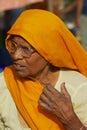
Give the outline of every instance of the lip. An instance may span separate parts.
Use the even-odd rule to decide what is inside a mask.
[[[15,63],[13,65],[16,70],[22,70],[26,67],[25,66]]]

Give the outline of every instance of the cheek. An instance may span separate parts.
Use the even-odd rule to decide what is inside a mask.
[[[27,66],[27,71],[32,74],[36,74],[40,71],[46,66],[47,62],[47,61],[43,59],[45,58],[43,58],[39,56],[39,57],[34,58],[36,59],[31,58],[28,60],[26,60]]]

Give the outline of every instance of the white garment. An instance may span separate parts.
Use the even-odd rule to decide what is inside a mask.
[[[79,118],[87,128],[87,78],[78,72],[74,71],[68,71],[70,70],[64,71],[65,70],[61,71],[60,70],[60,75],[58,79],[58,83],[57,81],[55,88],[59,90],[60,92],[60,86],[62,82],[65,82],[65,85],[70,95],[72,100],[73,106],[75,112]]]
[[[32,130],[29,128],[23,128],[20,123],[18,119],[18,114],[17,109],[10,93],[6,86],[3,74],[3,73],[4,72],[0,73],[0,130]]]
[[[65,82],[66,87],[68,91],[71,96],[72,101],[74,109],[79,118],[85,125],[86,127],[87,125],[87,78],[79,73],[79,72],[74,71],[70,71],[66,70],[68,71],[61,70],[60,73],[58,80],[58,82],[56,84],[55,88],[59,90],[60,92],[60,84],[63,82]],[[8,130],[31,130],[29,129],[24,129],[21,125],[18,119],[17,110],[13,100],[9,91],[6,86],[3,74],[3,73],[4,72],[0,73],[0,115],[3,119],[4,118],[5,125],[9,126],[10,128]],[[0,118],[0,124],[1,128],[3,125],[3,123]],[[0,129],[3,130],[4,130],[4,129]],[[8,129],[5,129],[6,130]]]

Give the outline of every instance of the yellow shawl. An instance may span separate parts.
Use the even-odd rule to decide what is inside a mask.
[[[56,16],[50,12],[42,10],[34,9],[32,10],[28,10],[23,12],[19,17],[12,27],[8,32],[8,35],[7,39],[10,35],[18,35],[22,37],[32,45],[46,60],[52,64],[57,67],[63,67],[71,69],[74,69],[81,72],[83,75],[87,76],[87,54],[84,50],[80,45],[76,39],[67,28],[63,22]],[[6,81],[8,87],[16,103],[17,107],[26,121],[32,129],[33,130],[63,130],[63,128],[59,121],[54,116],[50,114],[46,111],[42,109],[38,106],[38,100],[43,88],[39,82],[33,82],[28,80],[18,79],[14,74],[11,68],[6,68],[4,72],[4,74]]]

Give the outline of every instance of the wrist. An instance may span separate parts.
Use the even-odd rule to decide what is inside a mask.
[[[75,113],[72,113],[70,117],[68,119],[66,125],[65,123],[66,128],[69,128],[71,130],[86,130],[84,129],[83,129],[83,125],[81,121],[79,119]]]

